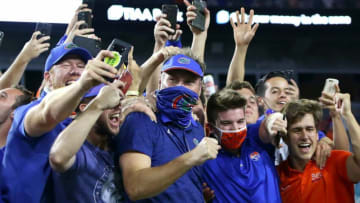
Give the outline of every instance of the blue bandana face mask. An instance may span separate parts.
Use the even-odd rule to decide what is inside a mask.
[[[161,114],[163,114],[167,117],[172,121],[178,124],[179,126],[184,127],[188,126],[191,121],[192,117],[191,113],[192,111],[192,107],[196,104],[198,99],[198,95],[193,91],[189,89],[182,86],[174,86],[176,87],[171,87],[160,90],[157,94],[157,108]]]

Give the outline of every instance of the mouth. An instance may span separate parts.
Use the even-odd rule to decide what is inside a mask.
[[[310,151],[311,145],[310,143],[302,143],[298,144],[298,146],[299,150],[300,148],[300,152],[304,153],[308,153]]]
[[[287,102],[285,101],[281,101],[277,102],[278,105],[285,106]]]
[[[109,117],[110,121],[110,124],[111,126],[116,128],[119,127],[120,123],[120,113],[114,113],[113,115],[112,113]]]

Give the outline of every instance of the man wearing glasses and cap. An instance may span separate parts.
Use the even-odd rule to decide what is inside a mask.
[[[4,199],[10,202],[50,202],[49,195],[52,191],[50,181],[51,169],[48,158],[51,145],[58,135],[71,121],[68,117],[72,114],[78,105],[83,95],[92,87],[102,83],[108,83],[104,77],[115,78],[117,70],[101,61],[105,56],[113,57],[110,51],[101,51],[93,61],[91,54],[86,50],[78,47],[74,44],[70,43],[54,47],[46,60],[44,76],[46,83],[46,88],[39,99],[29,104],[16,109],[12,126],[10,130],[2,164],[2,171],[4,187],[0,189]]]
[[[136,200],[166,202],[204,202],[202,190],[202,182],[200,172],[198,166],[207,160],[216,158],[218,151],[220,147],[215,139],[204,137],[204,131],[201,125],[192,118],[192,107],[197,103],[201,88],[201,80],[203,76],[204,64],[198,61],[188,49],[180,49],[179,54],[173,55],[164,63],[162,68],[160,89],[157,93],[157,123],[151,121],[147,115],[135,112],[128,115],[121,128],[120,133],[116,141],[117,149],[120,154],[119,163],[123,173],[124,185],[128,198],[132,201]]]

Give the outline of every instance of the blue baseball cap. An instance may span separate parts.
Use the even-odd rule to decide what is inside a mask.
[[[198,76],[203,77],[203,71],[201,67],[195,60],[188,56],[180,54],[172,56],[168,61],[167,60],[164,64],[162,68],[162,72],[165,72],[171,70],[180,69],[188,71],[193,73]]]
[[[72,43],[65,43],[67,44],[62,44],[52,49],[48,57],[47,58],[44,71],[46,72],[50,71],[50,70],[54,64],[55,65],[58,62],[65,56],[69,54],[71,54],[78,55],[85,63],[90,59],[92,59],[92,55],[86,49],[78,47],[78,46]]]
[[[91,97],[96,97],[100,91],[100,90],[106,85],[102,83],[102,84],[96,86],[90,89],[82,98],[83,99]]]

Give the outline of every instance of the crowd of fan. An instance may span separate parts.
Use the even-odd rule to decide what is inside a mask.
[[[234,35],[235,51],[229,66],[225,89],[209,92],[210,83],[204,84],[203,79],[206,72],[204,57],[207,34],[210,23],[210,11],[205,9],[204,31],[191,24],[197,17],[196,7],[185,0],[188,30],[181,30],[179,24],[173,29],[165,14],[159,15],[153,31],[155,41],[153,53],[140,67],[132,56],[137,47],[130,48],[126,62],[118,69],[106,61],[119,59],[116,52],[102,49],[95,57],[87,50],[73,43],[74,36],[81,36],[100,41],[93,28],[80,29],[84,21],[78,21],[78,12],[91,11],[86,4],[79,6],[59,43],[51,50],[44,66],[43,82],[36,95],[18,85],[27,65],[42,53],[50,49],[49,36],[40,36],[40,32],[35,32],[8,69],[0,78],[0,202],[214,202],[354,202],[354,184],[360,180],[360,128],[351,110],[350,94],[341,93],[338,85],[331,86],[334,92],[319,92],[319,101],[300,98],[300,90],[290,71],[281,70],[267,73],[254,86],[245,80],[245,62],[247,50],[259,26],[253,23],[254,11],[250,9],[248,23],[245,23],[245,9],[241,8],[235,21],[231,20]],[[330,112],[333,127],[331,139],[318,129],[324,108]],[[180,38],[184,31],[191,32],[194,37],[190,48],[182,48]],[[126,71],[132,75],[132,81],[122,79]],[[257,1],[249,1],[250,6]]]

